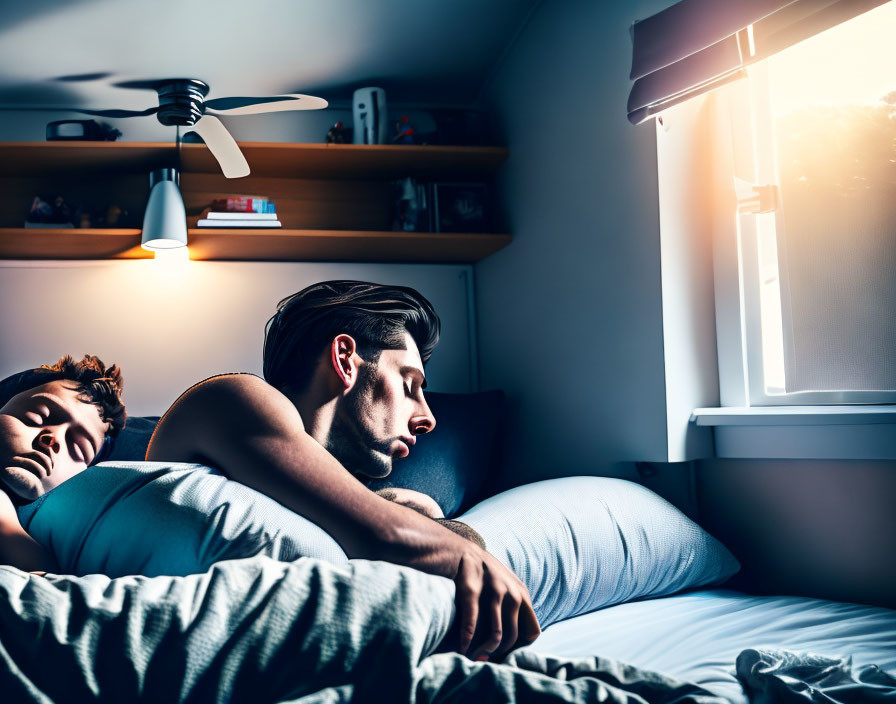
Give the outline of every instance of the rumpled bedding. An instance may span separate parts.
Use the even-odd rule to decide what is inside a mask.
[[[891,703],[896,701],[896,678],[874,665],[867,666],[854,673],[850,657],[834,658],[809,654],[802,655],[786,651],[763,648],[759,649],[746,649],[739,654],[736,663],[737,674],[750,697],[750,701],[759,704],[829,704],[833,702],[841,702],[845,704],[860,704]]]
[[[206,573],[184,577],[36,577],[9,567],[0,567],[0,690],[3,702],[137,701],[156,702],[465,702],[606,702],[628,704],[693,702],[711,704],[725,701],[697,686],[597,657],[566,661],[522,649],[510,655],[506,664],[476,663],[454,653],[435,651],[449,633],[453,617],[454,584],[449,580],[387,563],[355,560],[341,566],[305,557],[289,564],[258,556],[219,563]],[[773,688],[761,688],[761,702],[779,701]],[[891,697],[896,689],[884,681],[874,684]],[[762,681],[762,667],[749,668]]]

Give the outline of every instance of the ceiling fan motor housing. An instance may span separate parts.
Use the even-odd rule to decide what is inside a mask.
[[[204,108],[204,100],[209,91],[209,86],[204,82],[194,79],[178,79],[159,83],[156,87],[158,93],[160,106],[156,116],[163,125],[192,126],[203,116]]]

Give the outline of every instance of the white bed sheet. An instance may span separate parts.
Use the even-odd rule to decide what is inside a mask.
[[[734,662],[739,652],[746,648],[767,647],[827,655],[852,655],[854,667],[875,664],[892,674],[896,673],[896,610],[799,597],[753,596],[727,590],[703,590],[686,594],[617,605],[554,624],[530,647],[537,652],[568,657],[595,655],[619,660],[699,685],[739,703],[747,701],[743,689],[734,675]]]

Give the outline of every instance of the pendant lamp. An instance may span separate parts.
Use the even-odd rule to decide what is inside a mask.
[[[176,168],[165,168],[152,171],[150,175],[150,196],[145,210],[142,233],[142,248],[153,251],[163,249],[172,249],[187,246],[187,229],[184,203],[178,187],[179,174]]]

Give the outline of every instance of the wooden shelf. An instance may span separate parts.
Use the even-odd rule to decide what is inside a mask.
[[[86,229],[70,228],[50,229],[0,228],[0,259],[70,259],[147,258],[153,256],[140,247],[141,231],[137,229]]]
[[[174,165],[176,157],[175,145],[164,143],[59,141],[55,142],[28,142],[0,143],[0,177],[15,177],[54,174],[85,173],[141,173],[147,177],[151,169]]]
[[[507,234],[414,233],[390,232],[395,180],[408,176],[425,181],[488,182],[509,154],[503,147],[302,144],[245,142],[239,145],[250,165],[251,175],[241,179],[225,179],[205,144],[183,144],[180,151],[181,171],[180,191],[187,209],[191,259],[388,262],[475,262],[511,243]],[[178,154],[174,143],[106,142],[70,142],[0,143],[0,259],[117,259],[150,258],[152,254],[141,249],[139,224],[149,191],[148,173],[154,168],[177,165]],[[271,230],[195,229],[196,221],[213,200],[235,194],[264,194],[274,199],[280,219],[289,229]],[[29,229],[1,226],[21,223],[35,194],[49,200],[59,194],[87,212],[102,213],[113,203],[125,212],[122,222],[133,229]]]
[[[510,244],[511,236],[504,234],[458,233],[419,233],[372,231],[296,230],[244,230],[199,228],[188,231],[191,260],[403,262],[469,263],[477,261]],[[133,229],[43,229],[0,228],[0,259],[67,259],[151,259],[154,255],[140,247],[141,231]]]

